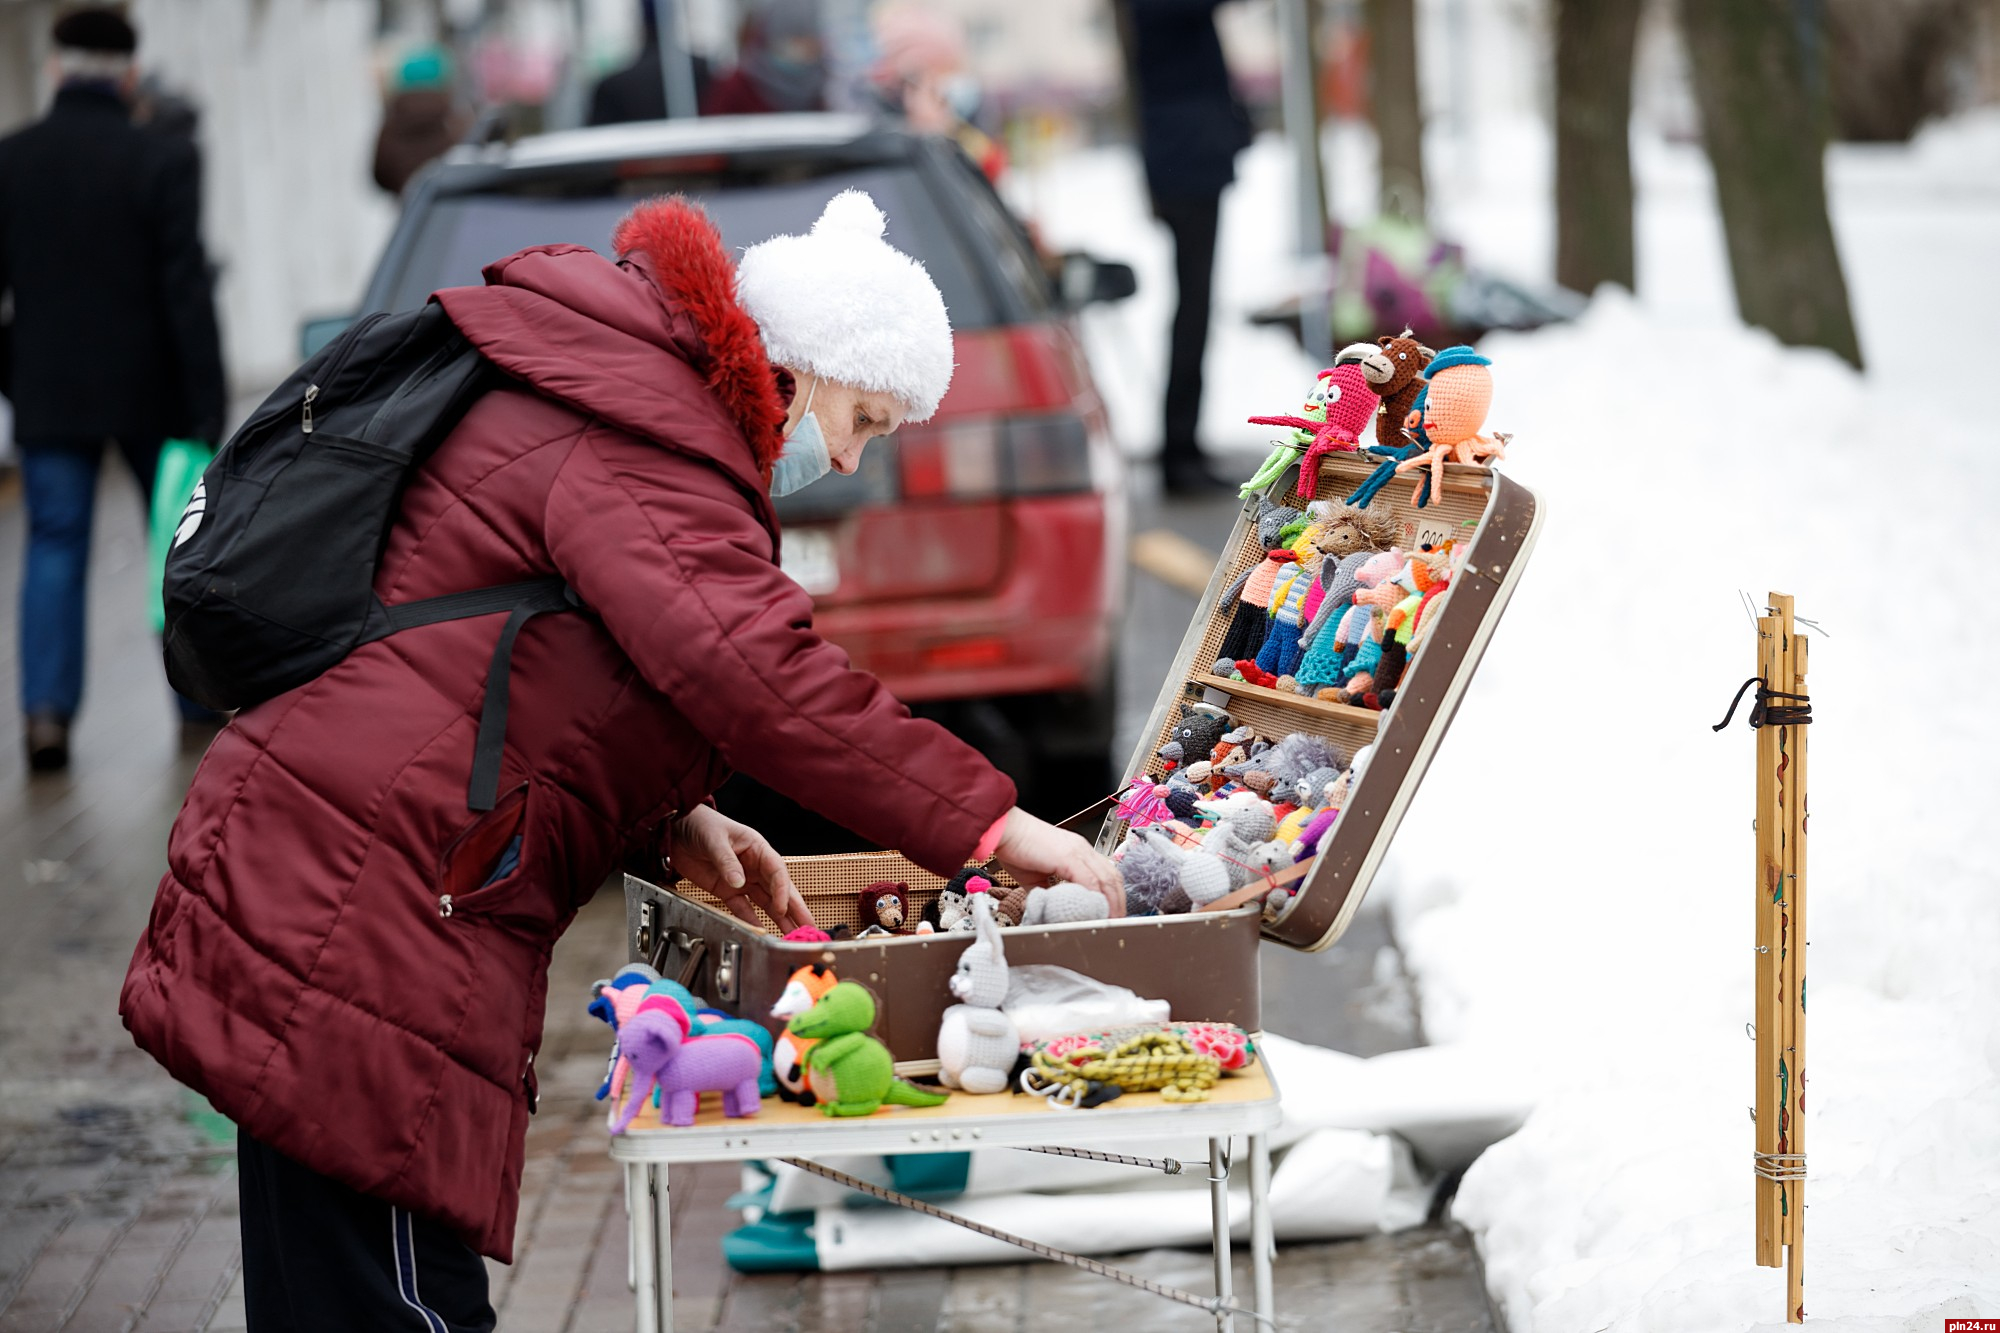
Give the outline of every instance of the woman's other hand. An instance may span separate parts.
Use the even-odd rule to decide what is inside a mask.
[[[756,928],[763,926],[752,907],[761,907],[775,923],[779,934],[815,924],[780,856],[762,834],[704,805],[674,820],[671,831],[671,863],[678,874],[719,898],[732,913]]]
[[[1017,807],[1010,811],[994,854],[1004,869],[1021,885],[1038,885],[1059,881],[1075,882],[1100,893],[1110,905],[1112,917],[1121,917],[1126,913],[1122,877],[1114,861],[1097,853],[1083,837],[1043,821]]]

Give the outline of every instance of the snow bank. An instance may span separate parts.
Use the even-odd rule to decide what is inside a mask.
[[[1936,1329],[1943,1315],[2000,1312],[2000,903],[1984,837],[2000,711],[1978,694],[2000,651],[1978,548],[2000,488],[1994,433],[1974,418],[1923,414],[1903,373],[1866,381],[1823,353],[1787,350],[1736,323],[1663,325],[1622,294],[1603,292],[1578,326],[1487,341],[1499,384],[1492,423],[1518,435],[1510,468],[1540,489],[1551,507],[1541,547],[1409,819],[1386,885],[1431,1036],[1509,1052],[1543,1084],[1543,1098],[1522,1132],[1485,1153],[1464,1179],[1454,1213],[1478,1234],[1490,1283],[1516,1333],[1752,1328],[1782,1316],[1783,1272],[1753,1266],[1751,1166],[1751,734],[1709,731],[1752,663],[1752,632],[1738,591],[1784,590],[1831,633],[1813,647],[1807,1088],[1807,1312],[1832,1327]]]
[[[2000,343],[2000,109],[1930,128],[1907,148],[1839,146],[1828,153],[1829,198],[1869,374],[1819,352],[1788,350],[1736,320],[1711,178],[1699,148],[1635,137],[1640,299],[1605,291],[1578,325],[1483,343],[1495,362],[1494,427],[1516,433],[1509,467],[1551,506],[1540,548],[1402,833],[1383,884],[1432,1039],[1482,1053],[1542,1093],[1524,1129],[1482,1155],[1463,1181],[1455,1212],[1476,1234],[1513,1333],[1782,1328],[1784,1272],[1753,1264],[1751,733],[1708,730],[1753,665],[1752,630],[1738,592],[1786,591],[1831,634],[1813,644],[1805,1305],[1815,1326],[1935,1333],[1945,1316],[2000,1316],[2000,874],[1988,846],[2000,712],[1986,690],[2000,660],[1985,536],[2000,502],[2000,446],[1982,354]],[[1171,299],[1168,243],[1146,216],[1135,160],[1108,149],[1050,167],[1039,195],[1050,236],[1134,261],[1154,287],[1126,307],[1095,311],[1099,375],[1135,453],[1151,442]],[[1245,154],[1225,211],[1203,430],[1230,442],[1235,421],[1293,397],[1297,351],[1239,323],[1288,279],[1282,144],[1264,139]],[[1476,263],[1525,281],[1547,280],[1553,243],[1547,129],[1536,122],[1498,117],[1480,123],[1477,154],[1432,135],[1433,215]],[[1326,141],[1341,214],[1358,219],[1372,196],[1372,155],[1339,129]]]

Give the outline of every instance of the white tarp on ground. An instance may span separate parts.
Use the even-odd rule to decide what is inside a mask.
[[[1325,1239],[1405,1228],[1423,1220],[1437,1172],[1464,1165],[1489,1144],[1519,1126],[1533,1101],[1529,1087],[1514,1072],[1467,1048],[1427,1047],[1364,1059],[1267,1035],[1262,1041],[1283,1095],[1283,1122],[1270,1136],[1274,1157],[1271,1197],[1275,1233],[1280,1240]],[[1001,1149],[973,1153],[965,1195],[939,1205],[981,1223],[1079,1253],[1111,1253],[1168,1245],[1205,1243],[1210,1227],[1205,1140],[1189,1139],[1119,1145],[1119,1152],[1180,1160],[1187,1169],[1177,1178],[1124,1166]],[[1021,1251],[935,1219],[888,1206],[846,1207],[847,1191],[820,1178],[781,1165],[770,1207],[775,1213],[815,1208],[814,1237],[823,1270],[1019,1261]],[[1232,1227],[1241,1237],[1248,1234],[1247,1164],[1241,1139],[1232,1144],[1238,1187],[1232,1194]],[[876,1184],[891,1184],[881,1157],[828,1160],[826,1164]]]

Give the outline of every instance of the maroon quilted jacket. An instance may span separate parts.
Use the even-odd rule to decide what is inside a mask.
[[[918,720],[812,631],[810,598],[781,572],[767,482],[784,410],[753,324],[733,302],[733,271],[707,218],[678,200],[646,204],[619,229],[620,265],[578,246],[533,247],[489,267],[486,286],[438,294],[463,332],[518,382],[482,398],[409,487],[375,584],[387,603],[559,573],[589,609],[530,620],[516,644],[500,805],[478,818],[465,805],[477,717],[499,615],[416,628],[361,648],[317,680],[240,714],[212,744],[171,834],[167,871],[120,997],[120,1011],[138,1043],[260,1141],[351,1187],[449,1223],[485,1255],[510,1260],[550,949],[575,912],[623,856],[652,845],[666,816],[701,802],[733,767],[942,874],[955,870],[1015,798],[1011,783],[939,726]],[[518,870],[485,884],[514,834],[523,836]]]

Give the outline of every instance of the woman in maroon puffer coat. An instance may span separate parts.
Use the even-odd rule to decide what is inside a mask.
[[[770,478],[852,470],[867,439],[931,414],[951,375],[950,335],[941,300],[921,268],[886,245],[873,204],[852,193],[835,201],[810,237],[781,237],[746,254],[740,279],[700,210],[673,198],[643,205],[619,227],[617,265],[580,246],[536,246],[488,267],[485,286],[437,294],[456,326],[513,381],[483,396],[409,486],[376,577],[388,603],[560,574],[589,609],[530,620],[516,642],[499,806],[469,817],[464,796],[495,622],[468,619],[412,629],[362,647],[316,680],[240,714],[208,751],[170,838],[169,865],[120,999],[136,1041],[239,1125],[246,1283],[252,1328],[490,1329],[482,1254],[510,1260],[552,942],[622,857],[671,851],[674,867],[752,920],[754,902],[786,929],[811,919],[765,838],[703,803],[733,768],[941,874],[992,853],[1023,877],[1081,880],[1123,907],[1116,869],[1081,841],[1013,808],[1013,785],[965,744],[908,711],[812,631],[810,598],[780,571]]]

